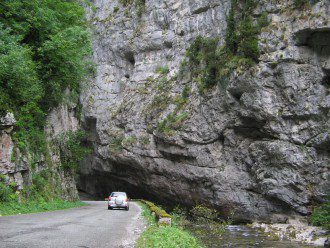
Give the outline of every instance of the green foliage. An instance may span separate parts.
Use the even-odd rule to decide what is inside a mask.
[[[156,219],[155,215],[152,215],[152,213],[148,205],[141,201],[142,202],[138,202],[139,206],[140,205],[142,209],[142,215],[147,221],[149,225],[155,225],[156,223]]]
[[[188,232],[176,227],[167,226],[165,227],[161,227],[151,226],[142,234],[137,243],[137,248],[155,248],[153,247],[162,248],[195,248],[202,247],[198,243],[197,239]]]
[[[146,1],[144,0],[119,0],[120,3],[125,7],[127,7],[131,5],[135,2],[135,4],[137,12],[136,12],[138,17],[141,17],[142,15],[145,11],[146,6],[144,5],[146,5]]]
[[[207,87],[211,87],[215,85],[217,81],[218,73],[218,65],[220,61],[220,57],[216,53],[217,48],[218,40],[217,38],[205,38],[198,36],[193,43],[187,50],[186,55],[189,59],[189,64],[190,70],[194,76],[201,76],[204,83]]]
[[[216,220],[218,217],[218,212],[215,210],[208,207],[204,205],[198,205],[196,206],[190,210],[190,212],[195,220],[195,221],[203,223],[208,222],[211,220]]]
[[[45,116],[51,108],[56,106],[62,101],[64,89],[68,89],[72,92],[79,92],[81,82],[85,80],[91,72],[92,66],[86,58],[91,54],[91,47],[90,36],[87,30],[87,23],[85,19],[83,6],[78,5],[79,1],[51,0],[32,0],[28,1],[14,0],[3,0],[0,6],[0,116],[8,111],[13,112],[18,122],[18,129],[14,136],[15,142],[21,149],[31,151],[35,153],[45,153],[46,148],[44,134]]]
[[[61,199],[56,199],[52,201],[46,201],[42,198],[38,198],[31,201],[24,201],[20,203],[16,201],[14,201],[3,203],[0,202],[0,216],[9,215],[24,214],[40,212],[48,211],[52,211],[56,210],[73,208],[87,205],[84,203],[79,201],[73,202],[65,201]]]
[[[191,87],[189,85],[185,85],[185,87],[184,87],[182,92],[181,95],[182,99],[188,99],[190,95],[191,91]]]
[[[2,201],[3,202],[8,202],[12,201],[17,200],[17,196],[15,193],[17,189],[17,184],[14,182],[12,182],[8,183],[8,181],[7,177],[1,174],[0,175],[0,205]]]
[[[133,0],[119,0],[119,1],[122,5],[126,7],[130,5],[135,1]]]
[[[145,11],[146,7],[146,0],[136,0],[137,16],[140,17],[142,16]]]
[[[237,42],[237,36],[236,31],[237,27],[235,17],[235,10],[237,6],[237,2],[236,1],[232,1],[231,8],[227,17],[227,29],[225,39],[225,43],[229,51],[234,54],[237,52],[238,45]]]
[[[294,7],[299,9],[305,6],[309,3],[309,0],[294,0]]]
[[[171,215],[170,215],[164,210],[157,206],[153,203],[149,201],[146,201],[142,200],[142,202],[146,204],[149,208],[151,212],[155,213],[155,215],[158,219],[161,218],[171,218]]]
[[[268,21],[268,16],[267,12],[263,12],[260,16],[257,21],[258,27],[259,31],[260,30],[264,27],[268,26],[270,23],[269,19]]]
[[[142,201],[141,205],[142,209],[142,214],[148,222],[150,226],[140,237],[137,243],[137,247],[140,248],[156,247],[165,248],[189,247],[194,248],[201,247],[198,243],[197,239],[188,232],[184,230],[178,226],[159,226],[156,224],[156,220],[152,213],[153,211],[156,215],[162,213],[163,217],[173,217],[158,207],[150,201]],[[157,209],[157,212],[154,210]]]
[[[124,139],[123,135],[118,137],[114,138],[111,142],[109,146],[111,152],[115,153],[119,152],[123,150],[123,146],[122,143]]]
[[[148,136],[141,136],[143,137],[139,137],[141,138],[139,139],[141,144],[145,146],[150,144],[150,140]]]
[[[175,131],[181,130],[183,128],[182,124],[189,116],[189,114],[185,112],[182,113],[177,115],[173,113],[169,114],[166,118],[157,125],[157,131],[168,135],[172,135],[174,132]]]
[[[137,137],[134,135],[126,137],[122,140],[121,144],[122,142],[122,145],[127,146],[131,146],[135,143],[137,142]]]
[[[216,85],[220,85],[224,88],[226,87],[230,76],[233,71],[239,68],[243,71],[257,62],[260,54],[258,44],[258,36],[262,27],[268,25],[267,15],[264,12],[259,18],[257,24],[254,23],[251,17],[256,4],[255,0],[240,1],[232,0],[232,4],[227,17],[227,29],[224,46],[219,48],[217,38],[205,38],[198,36],[187,50],[186,55],[189,60],[188,64],[184,63],[181,67],[188,67],[193,77],[197,78],[200,93],[204,94],[206,90]],[[184,71],[184,68],[180,68],[180,72]]]
[[[11,200],[11,196],[13,193],[13,191],[10,186],[6,185],[6,183],[0,181],[0,202],[9,202]]]
[[[210,208],[205,205],[198,205],[193,208],[187,213],[181,210],[179,213],[176,207],[174,215],[178,216],[178,224],[182,225],[193,233],[198,238],[208,247],[212,245],[219,240],[221,242],[222,237],[226,230],[227,226],[231,224],[230,219],[223,221],[219,220],[219,213],[214,209]]]
[[[55,106],[62,100],[64,89],[69,88],[73,91],[78,91],[80,83],[84,80],[91,68],[90,62],[84,59],[88,55],[91,53],[89,43],[85,42],[90,40],[89,32],[87,31],[85,27],[76,26],[70,27],[50,36],[48,40],[44,42],[42,46],[38,50],[41,57],[40,69],[45,72],[42,77],[43,81],[48,93],[42,101],[50,107]]]
[[[157,67],[156,69],[156,73],[160,74],[165,75],[169,73],[169,69],[166,65],[165,67]]]
[[[318,208],[316,208],[312,214],[311,218],[312,224],[317,226],[321,226],[329,230],[330,230],[330,201],[327,201],[327,202]]]
[[[121,9],[117,6],[115,6],[114,9],[114,13],[116,13]]]
[[[87,6],[91,8],[94,13],[97,11],[97,7],[92,3],[94,2],[90,2],[93,0],[84,0],[85,4],[87,4]]]
[[[86,133],[83,131],[70,131],[66,133],[57,138],[57,141],[60,146],[60,153],[61,163],[64,169],[72,169],[76,170],[79,166],[79,162],[84,159],[87,155],[91,153],[91,149],[90,148],[85,146],[84,142],[86,139]]]
[[[238,55],[243,56],[241,57],[252,59],[253,61],[257,61],[259,56],[258,37],[257,38],[258,32],[259,32],[257,28],[253,23],[252,18],[248,17],[247,18],[241,21],[239,29],[240,32],[239,37],[239,44],[237,52],[238,52]]]

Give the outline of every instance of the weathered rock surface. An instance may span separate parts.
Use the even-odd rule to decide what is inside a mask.
[[[16,121],[13,114],[9,113],[0,119],[0,174],[5,175],[9,182],[14,182],[17,186],[17,191],[21,191],[27,186],[31,185],[33,173],[39,172],[47,168],[48,168],[46,158],[41,155],[37,162],[31,158],[36,155],[29,152],[22,152],[15,143],[12,138],[14,132]],[[46,119],[47,126],[45,130],[47,137],[49,141],[60,134],[69,131],[74,131],[78,129],[78,121],[74,114],[75,113],[74,108],[63,105],[55,109],[53,109]],[[51,142],[49,142],[49,156],[51,160],[51,169],[54,173],[53,181],[57,181],[62,192],[62,197],[70,200],[79,199],[73,172],[62,170],[59,152],[59,148]]]
[[[223,45],[226,29],[226,14],[230,6],[230,1],[170,0],[147,0],[145,10],[139,18],[135,5],[125,7],[116,1],[104,0],[94,0],[97,11],[89,13],[94,29],[94,57],[97,64],[97,74],[90,87],[82,97],[85,128],[93,134],[91,140],[95,153],[84,162],[80,173],[79,188],[87,192],[104,196],[112,190],[126,190],[134,197],[148,197],[176,204],[194,205],[200,203],[207,203],[217,208],[227,215],[233,212],[236,219],[242,221],[260,220],[285,222],[291,215],[309,215],[312,205],[324,201],[328,184],[330,149],[329,87],[330,73],[330,2],[323,0],[300,10],[294,7],[293,1],[259,1],[254,14],[256,18],[266,10],[270,23],[259,35],[260,58],[258,63],[249,70],[233,74],[226,90],[216,87],[205,96],[200,96],[196,82],[188,74],[177,78],[181,62],[185,59],[185,51],[198,35],[206,37],[218,37]],[[181,126],[168,135],[157,131],[157,125],[175,109],[175,101],[187,84],[192,88],[189,100],[178,114],[189,113],[182,121]],[[165,76],[155,72],[159,66],[169,68],[169,73]]]

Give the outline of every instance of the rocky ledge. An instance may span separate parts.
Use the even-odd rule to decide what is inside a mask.
[[[329,241],[328,234],[330,233],[318,227],[310,226],[305,223],[299,222],[301,221],[290,220],[288,224],[276,224],[254,223],[250,226],[253,228],[258,229],[264,232],[273,238],[281,240],[283,239],[287,239],[298,242],[312,245],[316,246],[329,247]]]

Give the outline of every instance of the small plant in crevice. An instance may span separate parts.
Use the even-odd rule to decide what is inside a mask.
[[[146,9],[146,0],[136,0],[136,1],[135,5],[136,3],[137,12],[137,16],[140,17],[142,16]]]
[[[119,0],[120,3],[125,7],[131,6],[131,5],[135,4],[136,9],[136,13],[138,17],[140,17],[142,16],[146,9],[146,0]]]
[[[116,13],[121,9],[117,6],[115,6],[113,12]]]
[[[122,141],[122,145],[125,146],[130,146],[134,145],[137,141],[137,137],[134,135],[130,136],[128,136],[123,139]]]
[[[157,124],[157,131],[163,133],[167,135],[173,135],[175,131],[178,131],[183,129],[183,123],[189,116],[190,115],[186,112],[184,112],[180,114],[171,113],[163,120]]]
[[[294,8],[299,9],[304,9],[302,8],[307,7],[315,4],[321,1],[319,0],[294,0]]]
[[[109,145],[110,152],[115,153],[121,152],[123,149],[123,145],[122,143],[124,139],[124,136],[119,136],[113,139],[112,140]]]
[[[309,4],[310,1],[308,0],[294,0],[294,7],[299,9],[302,8],[308,4]]]
[[[160,74],[165,75],[169,73],[169,68],[166,66],[162,66],[164,67],[161,66],[159,67],[157,67],[155,71],[156,73]]]
[[[146,146],[150,144],[150,138],[147,136],[141,136],[139,139],[140,143],[144,146]]]

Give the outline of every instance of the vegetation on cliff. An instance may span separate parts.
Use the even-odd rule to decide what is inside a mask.
[[[1,1],[0,8],[0,113],[13,112],[17,120],[18,129],[15,133],[15,139],[21,150],[27,150],[38,153],[44,153],[46,149],[44,133],[45,117],[49,110],[62,102],[64,89],[69,89],[72,95],[77,96],[80,90],[80,83],[84,81],[92,69],[91,62],[85,58],[91,54],[90,34],[87,30],[87,23],[84,16],[84,10],[77,1],[51,0],[39,0],[23,1],[19,0],[9,1]]]
[[[17,184],[13,183],[14,182],[8,184],[6,177],[0,174],[0,216],[31,213],[71,208],[86,205],[79,201],[66,201],[60,198],[61,192],[61,186],[56,178],[57,174],[47,169],[33,175],[32,184],[28,186],[21,192],[17,190]]]
[[[79,164],[80,161],[89,154],[91,153],[91,149],[83,144],[83,142],[86,138],[86,134],[84,131],[80,131],[72,132],[74,131],[70,131],[60,135],[55,141],[60,148],[60,154],[61,164],[63,168],[76,170],[78,168]]]
[[[22,189],[10,181],[8,177],[3,176],[0,182],[1,193],[0,198],[2,214],[35,211],[39,209],[32,204],[43,206],[39,210],[61,208],[60,196],[64,195],[61,185],[61,170],[77,168],[77,163],[90,151],[82,145],[83,134],[79,132],[69,132],[60,152],[62,167],[57,167],[52,164],[52,145],[46,141],[45,128],[47,114],[53,109],[66,100],[77,103],[82,84],[86,81],[93,71],[93,65],[88,58],[91,54],[91,41],[84,10],[79,0],[70,1],[60,0],[6,0],[0,2],[0,117],[9,112],[13,113],[17,121],[15,128],[12,134],[16,149],[13,149],[11,162],[19,164],[17,155],[27,158],[32,178],[31,185],[26,186]],[[66,153],[61,152],[65,147]]]
[[[256,63],[260,54],[258,43],[258,36],[262,28],[268,25],[267,17],[266,13],[261,15],[256,22],[252,18],[252,13],[256,5],[256,1],[252,0],[244,1],[232,0],[231,8],[227,16],[227,28],[224,45],[220,47],[218,45],[219,41],[218,38],[207,38],[199,36],[195,40],[187,50],[186,54],[188,61],[182,64],[182,68],[188,67],[193,77],[197,79],[201,93],[215,85],[219,85],[225,88],[228,83],[231,73],[235,70],[243,71]]]

